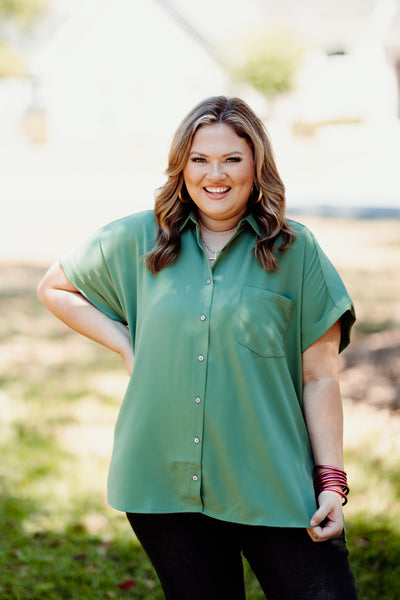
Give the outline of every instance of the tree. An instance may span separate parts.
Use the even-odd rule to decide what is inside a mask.
[[[21,76],[25,74],[24,67],[24,62],[21,53],[15,46],[15,38],[21,37],[28,34],[29,30],[36,24],[40,17],[46,13],[50,4],[50,0],[0,0],[0,77]],[[14,42],[10,42],[10,38],[14,40]]]
[[[254,37],[245,44],[239,64],[229,64],[228,68],[233,78],[240,82],[249,84],[269,100],[274,100],[277,96],[291,91],[294,87],[296,74],[300,65],[304,48],[297,37],[292,33],[286,30],[278,30]]]

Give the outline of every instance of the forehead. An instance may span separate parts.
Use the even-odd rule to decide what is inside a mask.
[[[239,136],[231,126],[223,123],[216,124],[206,125],[200,127],[196,132],[192,140],[191,150],[207,153],[217,152],[222,149],[225,153],[234,151],[243,152],[251,152],[250,146],[246,139]]]

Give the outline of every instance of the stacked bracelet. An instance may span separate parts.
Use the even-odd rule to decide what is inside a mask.
[[[314,468],[314,487],[316,496],[318,499],[319,494],[324,491],[334,491],[341,495],[343,499],[343,507],[347,502],[347,497],[350,491],[348,485],[346,472],[337,468],[325,465],[316,465]]]

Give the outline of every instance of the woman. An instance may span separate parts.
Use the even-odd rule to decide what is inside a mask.
[[[155,210],[129,216],[103,228],[52,267],[39,285],[39,300],[69,326],[121,355],[131,376],[117,422],[108,483],[109,503],[125,513],[158,573],[167,599],[244,599],[242,552],[249,562],[269,600],[354,599],[356,595],[344,541],[342,507],[348,492],[342,452],[342,413],[338,377],[337,354],[349,343],[349,332],[355,318],[352,303],[338,275],[306,227],[285,219],[285,191],[276,167],[269,139],[260,119],[238,98],[212,97],[197,105],[180,124],[170,149],[166,183],[156,194]]]

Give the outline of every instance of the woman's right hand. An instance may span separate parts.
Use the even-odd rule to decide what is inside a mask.
[[[133,375],[132,374],[134,362],[134,358],[133,353],[132,351],[129,356],[127,356],[123,357],[125,365],[128,371],[129,376]]]
[[[134,355],[130,336],[129,329],[121,323],[117,323],[117,326],[121,328],[121,333],[123,334],[125,341],[120,352],[119,353],[124,362],[128,372],[129,376],[131,376],[133,370],[134,360]]]

